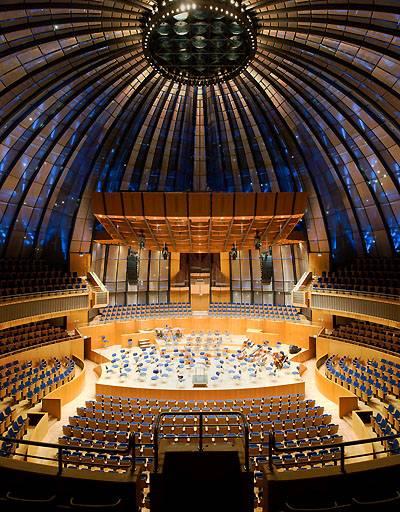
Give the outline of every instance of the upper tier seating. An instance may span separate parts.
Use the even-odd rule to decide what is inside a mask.
[[[303,466],[319,464],[336,464],[339,454],[338,449],[329,447],[342,441],[342,437],[338,433],[338,426],[331,423],[331,415],[323,413],[323,407],[316,406],[314,400],[305,400],[303,395],[293,395],[248,399],[204,401],[149,400],[142,398],[133,399],[101,395],[97,395],[95,401],[87,401],[85,407],[79,407],[76,416],[71,416],[69,424],[63,427],[64,436],[59,439],[60,445],[71,446],[125,448],[130,431],[135,433],[137,462],[148,470],[152,468],[154,452],[153,439],[154,422],[159,412],[208,412],[211,416],[205,416],[203,433],[208,443],[219,442],[228,443],[243,432],[237,418],[223,415],[224,410],[242,412],[246,417],[250,426],[249,449],[253,467],[257,470],[268,460],[269,432],[274,432],[278,446],[286,448],[309,447],[310,451],[298,455],[284,454],[273,459],[278,467],[290,469],[300,462]],[[160,437],[168,440],[172,443],[198,443],[199,420],[197,416],[178,416],[166,416],[160,424]],[[114,463],[120,469],[115,457],[111,460],[104,458],[100,466],[112,468]],[[86,465],[82,455],[74,454],[73,464],[78,467]],[[325,449],[316,451],[312,447],[325,444]],[[66,463],[71,464],[70,452],[67,452]]]
[[[400,351],[400,330],[393,328],[368,322],[357,321],[353,321],[350,323],[338,326],[333,330],[331,334],[325,332],[324,336],[337,339],[344,340],[351,343],[363,345],[385,351],[399,353]]]
[[[244,303],[214,303],[209,304],[209,316],[218,317],[230,316],[234,317],[267,318],[273,320],[280,320],[301,321],[302,318],[295,307],[291,305],[254,304]]]
[[[66,340],[75,339],[80,337],[78,334],[70,335],[62,327],[54,326],[47,322],[36,322],[34,323],[27,324],[20,326],[14,327],[0,331],[0,356],[29,349],[35,347],[46,345]]]
[[[400,293],[400,258],[365,258],[363,259],[356,259],[350,266],[331,272],[325,272],[313,282],[313,289],[328,289],[345,290],[359,292],[366,292],[376,294],[380,294],[391,295],[399,297]]]
[[[181,317],[192,316],[191,304],[178,302],[179,303],[166,303],[144,304],[116,305],[110,305],[101,310],[101,315],[97,317],[97,321],[104,322],[119,320],[141,319],[150,318]]]
[[[400,364],[397,364],[383,358],[378,361],[370,359],[365,363],[357,358],[353,358],[346,356],[340,356],[332,355],[326,360],[325,371],[327,377],[346,388],[356,395],[365,402],[367,402],[374,397],[385,402],[389,396],[396,398],[400,398]]]
[[[54,358],[47,361],[43,359],[34,363],[30,361],[19,362],[18,360],[14,360],[5,364],[0,366],[0,401],[11,400],[14,404],[26,399],[33,405],[39,401],[46,395],[58,387],[71,380],[75,374],[75,361],[66,355],[61,362],[58,358]]]
[[[66,272],[62,270],[55,270],[50,268],[49,265],[39,260],[14,260],[4,259],[0,261],[0,296],[6,299],[12,296],[71,290],[86,290],[87,284],[82,278],[78,277],[76,272]]]

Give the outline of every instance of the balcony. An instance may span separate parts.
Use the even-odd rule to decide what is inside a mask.
[[[366,320],[378,323],[382,323],[396,327],[400,327],[400,298],[393,295],[387,295],[364,292],[359,292],[336,289],[328,289],[313,289],[311,292],[311,308],[317,310],[324,310],[332,314],[356,318],[362,320]]]
[[[7,296],[0,299],[0,328],[10,327],[14,325],[18,325],[26,322],[37,321],[42,319],[61,316],[69,314],[70,312],[89,308],[89,291],[86,287],[85,289],[72,289],[56,290],[49,292],[45,292],[11,296]]]

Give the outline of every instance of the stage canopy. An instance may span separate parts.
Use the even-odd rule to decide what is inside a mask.
[[[121,244],[137,248],[142,244],[149,250],[162,250],[165,243],[170,251],[188,253],[194,252],[213,253],[229,251],[235,243],[238,250],[253,249],[258,238],[262,242],[262,247],[267,248],[273,244],[297,243],[304,237],[290,236],[294,228],[304,215],[307,202],[307,192],[257,193],[219,193],[197,192],[190,193],[170,192],[115,192],[105,193],[99,192],[93,194],[93,213],[105,228],[107,234],[96,237],[95,241],[102,243]]]

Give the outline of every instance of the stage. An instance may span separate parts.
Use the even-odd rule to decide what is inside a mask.
[[[96,392],[109,395],[166,399],[201,400],[213,400],[270,396],[304,392],[304,383],[299,373],[300,367],[298,363],[292,361],[288,345],[280,344],[273,346],[252,343],[246,336],[227,333],[184,333],[178,329],[172,330],[164,338],[156,337],[155,342],[142,349],[136,346],[124,348],[120,344],[95,350],[111,362],[100,365],[99,372],[100,376],[96,384]],[[284,359],[283,368],[276,368],[273,358]],[[194,379],[206,381],[205,387],[196,387]],[[175,336],[174,332],[179,332],[181,337]]]

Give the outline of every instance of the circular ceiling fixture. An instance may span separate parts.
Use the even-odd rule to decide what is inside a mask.
[[[204,85],[223,82],[233,77],[246,67],[256,52],[256,21],[237,0],[198,0],[194,3],[184,3],[174,0],[162,0],[144,20],[143,35],[143,50],[150,64],[164,76],[179,82],[197,85]]]

